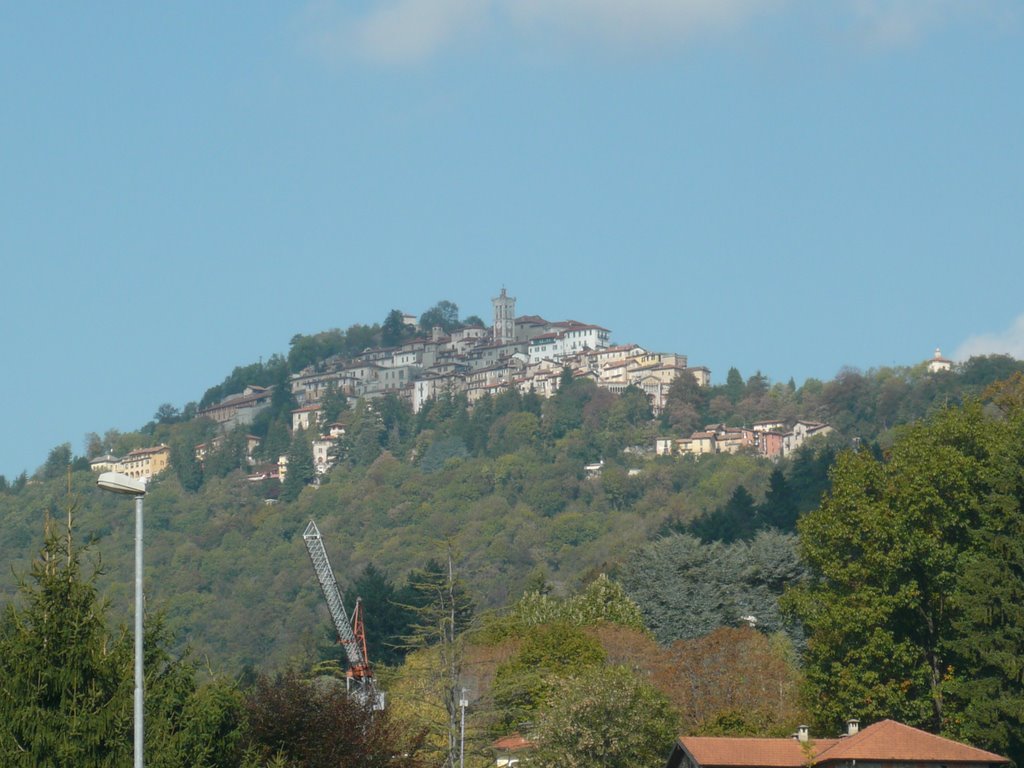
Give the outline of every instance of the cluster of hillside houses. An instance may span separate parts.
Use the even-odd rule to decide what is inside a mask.
[[[743,450],[752,452],[773,460],[790,455],[812,437],[827,435],[833,431],[831,426],[818,422],[798,420],[791,427],[782,421],[757,421],[750,427],[730,427],[723,424],[708,425],[702,431],[694,432],[688,437],[658,437],[655,442],[655,453],[660,456],[685,455],[697,456],[716,453],[737,453]]]
[[[350,398],[375,399],[391,393],[407,401],[415,412],[443,393],[464,394],[471,405],[482,397],[514,389],[550,398],[557,390],[564,367],[570,368],[575,376],[591,379],[600,387],[619,393],[631,384],[646,392],[656,413],[663,409],[671,383],[683,375],[692,375],[700,386],[708,386],[711,372],[705,367],[689,367],[685,354],[651,352],[635,344],[611,346],[609,329],[575,321],[548,321],[538,316],[515,316],[515,299],[504,290],[493,300],[494,322],[492,328],[464,327],[447,334],[438,326],[429,330],[429,337],[415,338],[397,347],[368,349],[352,358],[336,356],[291,376],[291,389],[299,408],[314,408],[331,387]],[[231,396],[199,413],[227,426],[250,423],[260,409],[270,404],[270,389],[249,386],[243,394]]]
[[[313,444],[314,459],[319,473],[329,469],[328,450],[345,427],[320,423],[321,399],[332,390],[349,397],[371,400],[392,394],[408,402],[414,413],[441,394],[464,394],[471,405],[483,397],[513,390],[551,398],[557,391],[566,367],[575,377],[592,380],[597,386],[618,394],[631,385],[645,392],[656,415],[664,408],[670,387],[680,376],[692,376],[700,387],[710,386],[709,368],[689,366],[685,354],[653,352],[635,344],[611,345],[609,329],[572,320],[550,321],[535,315],[515,316],[515,300],[503,289],[493,300],[493,327],[463,327],[446,334],[440,327],[393,348],[371,348],[353,357],[334,356],[291,376],[290,387],[298,407],[292,413],[292,429],[321,429],[325,432]],[[746,430],[714,425],[687,438],[658,438],[655,448],[658,455],[721,453],[749,449],[771,458],[787,455],[808,437],[830,430],[826,425],[800,422],[788,429],[776,422],[765,422]],[[252,385],[197,413],[218,423],[223,432],[252,423],[258,413],[271,405],[272,388]],[[120,460],[108,456],[92,463],[97,470],[120,466],[126,474],[146,478],[159,473],[168,463],[167,448],[139,450]],[[201,461],[212,446],[196,446],[196,457]],[[273,476],[283,477],[287,467],[283,458]],[[258,444],[258,438],[250,437],[249,454]],[[406,323],[415,328],[415,317],[405,315]]]

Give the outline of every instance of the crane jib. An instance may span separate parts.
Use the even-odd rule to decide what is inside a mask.
[[[366,662],[344,607],[341,595],[327,556],[320,533],[314,521],[311,520],[304,533],[303,538],[327,604],[341,644],[351,667],[356,670],[366,669]]]

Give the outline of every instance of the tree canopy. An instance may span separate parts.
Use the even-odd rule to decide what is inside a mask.
[[[0,620],[0,736],[0,751],[4,765],[32,767],[43,765],[83,768],[125,765],[131,759],[133,640],[123,627],[111,633],[107,625],[106,607],[97,594],[94,574],[83,574],[80,550],[74,547],[72,514],[64,531],[48,523],[43,548],[21,589],[22,605],[7,604]],[[161,617],[147,617],[144,664],[146,676],[147,765],[224,767],[237,765],[236,749],[240,736],[240,702],[231,687],[217,682],[200,689],[195,683],[193,666],[167,652],[168,636]]]
[[[799,524],[801,550],[813,577],[790,591],[785,600],[807,630],[806,668],[809,706],[820,723],[831,730],[852,713],[867,719],[889,717],[974,742],[1019,760],[1024,756],[1024,688],[1018,659],[1024,658],[1024,555],[1024,414],[1019,408],[994,418],[976,401],[902,430],[890,453],[881,459],[866,451],[843,453],[834,468],[832,490],[819,509],[806,515]]]
[[[646,545],[636,552],[623,567],[622,580],[629,595],[640,607],[647,625],[660,642],[668,643],[681,638],[692,638],[707,634],[717,628],[750,624],[769,632],[787,630],[799,641],[799,629],[786,622],[780,611],[778,601],[786,585],[796,583],[802,578],[804,570],[797,556],[795,536],[764,530],[750,542],[739,541],[729,545],[718,543],[705,544],[689,535],[672,535]]]
[[[435,326],[442,328],[445,333],[449,333],[459,327],[459,308],[456,304],[448,300],[442,300],[422,314],[419,320],[420,328],[427,333]]]
[[[550,705],[541,712],[536,728],[537,753],[531,757],[531,764],[546,768],[586,768],[597,765],[613,768],[660,768],[664,764],[666,749],[675,741],[677,721],[666,698],[632,671],[622,667],[594,667],[586,667],[577,675],[556,679]]]

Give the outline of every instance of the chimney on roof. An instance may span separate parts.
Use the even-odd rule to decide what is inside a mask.
[[[855,718],[852,718],[847,720],[847,729],[846,736],[852,736],[856,735],[859,731],[859,720]]]
[[[797,740],[801,742],[807,742],[809,739],[809,727],[806,725],[798,725],[797,734]]]

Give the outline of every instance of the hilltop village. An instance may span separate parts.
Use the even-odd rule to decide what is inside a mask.
[[[470,407],[482,398],[514,389],[546,398],[555,395],[565,375],[592,380],[596,386],[619,395],[628,387],[638,387],[647,397],[655,416],[661,413],[674,382],[687,375],[700,387],[710,386],[711,372],[706,366],[690,366],[684,353],[651,351],[637,344],[612,345],[609,328],[573,320],[550,321],[536,315],[516,316],[516,300],[503,288],[492,301],[493,325],[464,325],[446,333],[440,325],[424,329],[413,315],[403,314],[401,318],[411,338],[396,346],[369,348],[354,356],[335,355],[290,375],[291,393],[298,407],[291,412],[291,430],[318,430],[312,446],[317,473],[331,469],[330,447],[346,431],[344,422],[323,424],[321,400],[332,393],[370,402],[394,394],[417,414],[428,401],[444,395],[464,395]],[[660,456],[730,453],[746,450],[773,460],[790,454],[811,437],[830,433],[832,427],[818,422],[769,420],[742,427],[712,424],[693,434],[658,437],[648,449]],[[273,388],[250,385],[197,412],[197,418],[209,418],[220,426],[222,434],[248,424],[272,402]],[[169,451],[165,445],[135,451],[125,457],[101,456],[91,460],[95,471],[115,470],[145,480],[169,466]],[[286,476],[288,460],[282,455],[277,466],[254,474],[254,479]],[[196,458],[201,461],[218,439],[196,446]],[[249,455],[259,444],[259,438],[250,436],[247,447]]]

